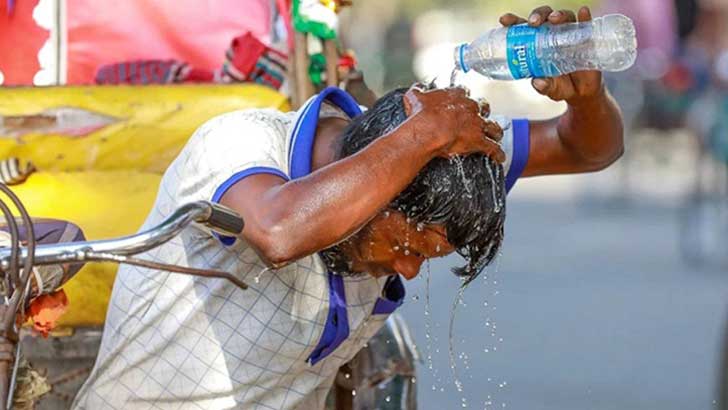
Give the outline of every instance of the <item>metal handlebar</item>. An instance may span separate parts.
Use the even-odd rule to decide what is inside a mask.
[[[35,250],[33,260],[33,265],[46,265],[105,260],[116,262],[126,262],[127,257],[145,252],[163,244],[177,235],[187,226],[193,222],[201,223],[224,235],[234,236],[241,233],[244,225],[243,220],[233,211],[220,205],[204,201],[199,201],[181,206],[160,224],[153,228],[137,234],[116,239],[52,244],[38,245]],[[6,271],[12,262],[10,249],[4,248],[0,250],[0,269]],[[28,249],[23,247],[19,253],[19,264],[23,264],[28,257]]]

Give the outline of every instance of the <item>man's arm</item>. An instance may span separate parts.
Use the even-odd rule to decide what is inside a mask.
[[[543,121],[531,121],[530,126],[530,140],[529,159],[522,176],[528,176],[588,172],[602,170],[617,160],[623,152],[623,134],[621,114],[615,102],[602,85],[602,89],[598,94],[577,102],[569,102],[567,113],[554,119]]]
[[[410,90],[404,99],[409,118],[392,132],[379,138],[356,154],[323,167],[305,177],[287,182],[276,176],[263,174],[250,176],[236,183],[223,195],[221,203],[237,211],[247,221],[242,235],[271,266],[280,266],[342,241],[370,220],[413,180],[419,171],[434,157],[483,152],[502,162],[505,156],[496,142],[501,136],[501,129],[494,123],[485,123],[479,115],[479,106],[458,89],[423,92]]]
[[[534,121],[530,123],[530,142],[528,162],[522,176],[527,176],[587,172],[601,170],[610,165],[620,157],[623,151],[623,128],[620,110],[604,86],[601,73],[597,71],[583,71],[555,78],[535,79],[531,82],[538,92],[556,101],[565,100],[568,105],[567,113],[554,119],[543,121]],[[555,25],[577,21],[576,15],[572,11],[566,10],[553,11],[549,6],[534,9],[527,22],[534,27],[548,22]],[[501,17],[501,23],[506,26],[525,23],[526,20],[512,14],[507,14]],[[592,18],[588,7],[582,7],[578,13],[578,21],[587,21]]]

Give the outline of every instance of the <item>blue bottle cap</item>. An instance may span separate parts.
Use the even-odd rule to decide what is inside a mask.
[[[459,66],[460,70],[464,73],[467,73],[470,69],[467,65],[464,60],[464,55],[465,51],[468,46],[468,44],[467,43],[463,43],[458,47],[458,51],[459,59],[458,57]]]

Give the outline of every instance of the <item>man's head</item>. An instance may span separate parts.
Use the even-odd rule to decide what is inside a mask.
[[[502,240],[505,215],[505,193],[503,167],[483,154],[474,154],[466,157],[449,159],[439,158],[432,160],[394,201],[358,233],[336,247],[324,252],[325,258],[334,270],[354,272],[367,272],[376,275],[399,273],[408,278],[414,277],[425,259],[442,256],[456,251],[467,260],[467,265],[453,270],[456,275],[464,277],[468,283],[496,256]],[[380,98],[370,110],[353,120],[345,130],[338,151],[339,158],[347,157],[361,150],[376,139],[398,127],[407,117],[403,100],[407,89],[397,89]]]

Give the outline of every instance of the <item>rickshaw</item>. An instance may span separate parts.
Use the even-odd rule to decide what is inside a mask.
[[[247,108],[270,108],[284,110],[297,107],[322,86],[362,87],[356,72],[344,77],[338,64],[342,50],[332,31],[303,18],[307,30],[293,30],[292,15],[309,1],[255,1],[273,9],[289,29],[288,87],[290,96],[264,85],[247,82],[220,84],[70,85],[46,87],[0,88],[0,162],[0,179],[11,185],[0,184],[6,199],[0,205],[5,220],[0,228],[6,239],[0,253],[3,332],[0,336],[0,408],[67,409],[91,368],[99,346],[105,313],[118,263],[149,263],[133,256],[169,240],[187,224],[202,223],[224,233],[240,232],[244,222],[234,212],[207,202],[187,204],[163,224],[147,232],[134,234],[151,208],[162,173],[195,129],[208,119],[220,113]],[[415,363],[419,360],[407,328],[400,317],[393,316],[379,333],[340,373],[330,395],[329,409],[416,409]],[[61,287],[70,304],[45,338],[24,319],[33,299],[44,294],[53,294]],[[82,235],[45,244],[39,234],[47,220],[38,218],[47,218],[80,228]],[[0,9],[0,19],[13,15],[19,19],[41,1],[0,3],[0,7],[14,5],[14,11]],[[170,266],[157,267],[182,274],[211,275],[237,281],[231,274]],[[62,266],[62,279],[41,284],[45,266]],[[101,7],[89,0],[55,1],[57,15],[62,15],[59,5]],[[318,31],[321,48],[318,53],[309,53],[312,31]],[[360,88],[360,101],[364,106],[374,98],[368,89]],[[331,10],[347,2],[321,2]],[[63,37],[58,26],[50,39]]]

